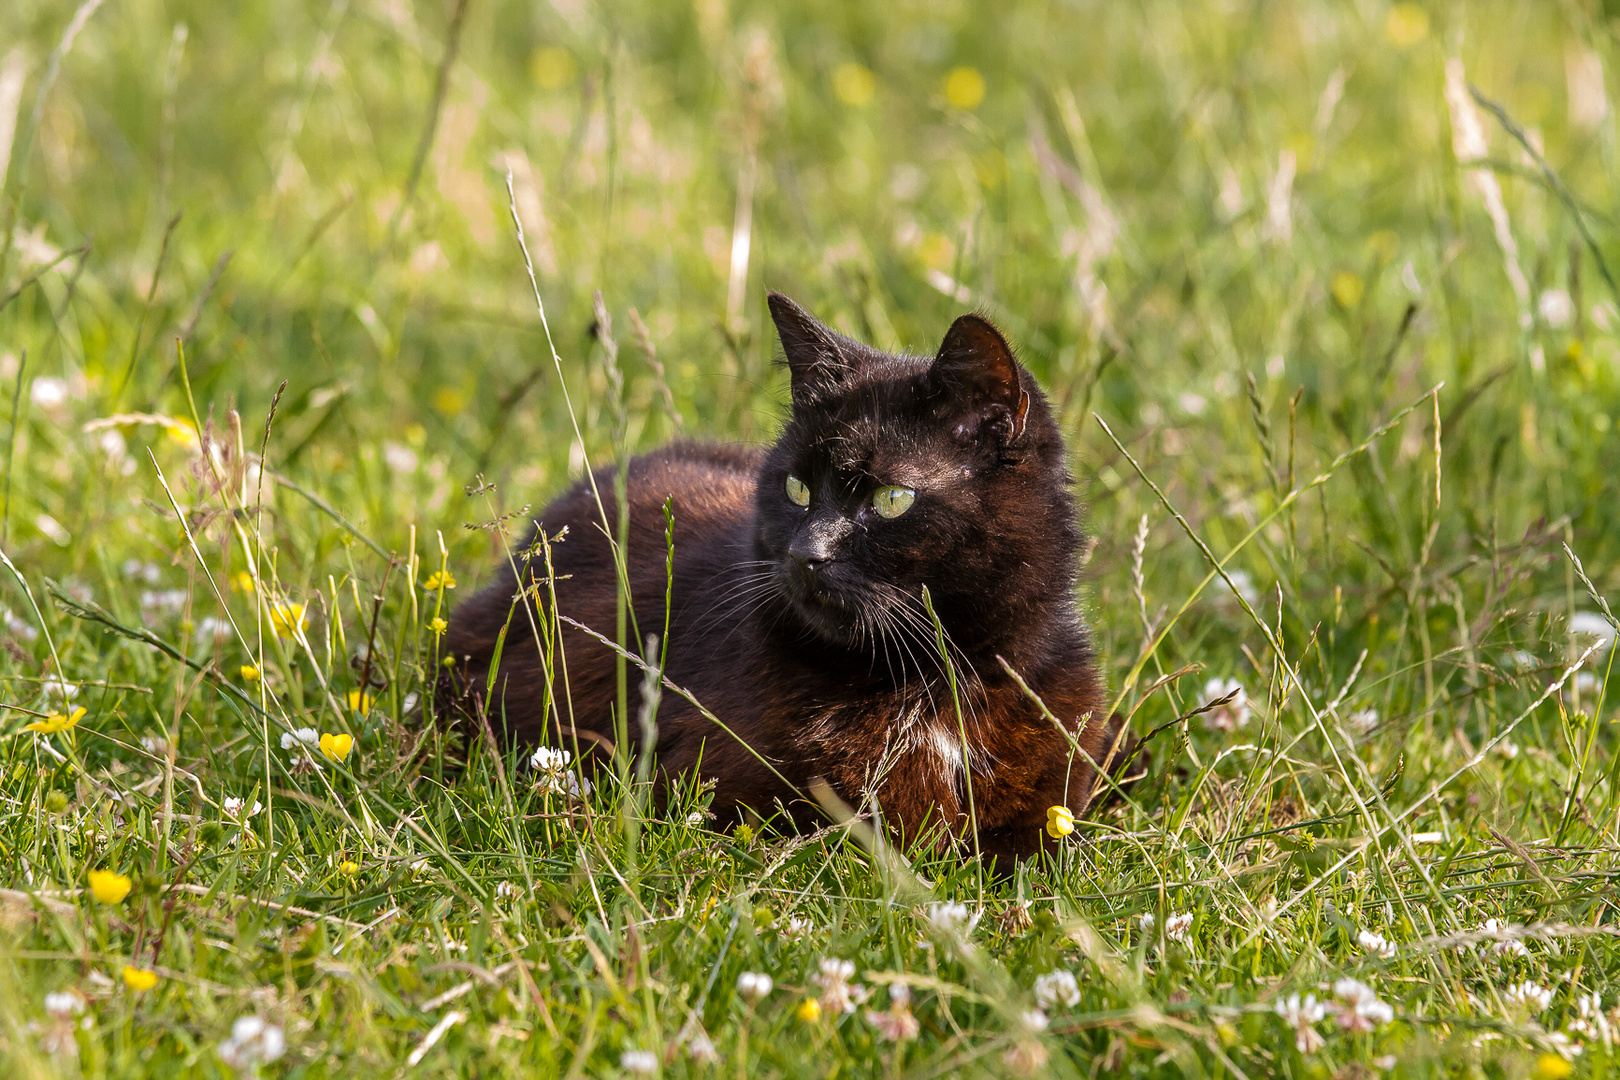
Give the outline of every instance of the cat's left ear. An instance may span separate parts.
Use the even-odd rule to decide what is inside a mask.
[[[993,433],[1004,445],[1018,440],[1025,431],[1030,404],[1029,396],[1021,384],[1020,369],[1005,338],[987,319],[971,313],[958,318],[949,329],[928,374],[938,393],[948,398],[953,405],[955,436],[968,442]]]

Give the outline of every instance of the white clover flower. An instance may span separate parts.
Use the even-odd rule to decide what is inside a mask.
[[[1350,730],[1359,734],[1366,734],[1378,726],[1380,715],[1377,709],[1367,708],[1353,712],[1346,718],[1345,723]]]
[[[497,884],[495,891],[495,895],[497,899],[512,899],[518,897],[521,892],[520,887],[509,881],[503,880]]]
[[[828,1013],[852,1014],[869,996],[869,991],[862,985],[848,982],[855,972],[854,962],[835,958],[823,958],[819,965],[819,972],[811,980],[824,989],[820,999],[821,1007]]]
[[[30,386],[30,400],[32,404],[47,412],[60,410],[66,403],[70,394],[69,384],[63,379],[49,376],[35,377]]]
[[[1553,995],[1552,989],[1528,980],[1509,987],[1504,993],[1504,997],[1507,1001],[1530,1008],[1534,1012],[1545,1011],[1550,1006]]]
[[[1341,1001],[1337,1013],[1337,1024],[1347,1032],[1369,1032],[1393,1020],[1394,1013],[1392,1007],[1378,998],[1376,992],[1369,986],[1355,979],[1345,978],[1335,982],[1333,989]]]
[[[699,828],[705,824],[708,816],[705,811],[699,810],[690,813],[684,818],[684,822],[688,827]]]
[[[224,812],[234,818],[252,817],[262,811],[263,807],[262,803],[256,800],[253,804],[252,808],[244,813],[245,799],[240,797],[231,796],[224,799],[222,805]]]
[[[314,727],[305,727],[288,732],[283,732],[280,737],[281,748],[285,750],[291,750],[303,747],[317,747],[319,743],[319,733]]]
[[[953,902],[930,902],[927,907],[927,919],[937,929],[951,933],[971,933],[979,921],[979,915],[971,914],[966,904]]]
[[[75,698],[79,691],[79,687],[75,684],[66,681],[59,676],[49,676],[42,681],[42,689],[46,697],[57,699],[65,704]]]
[[[1396,945],[1381,935],[1367,930],[1360,930],[1357,936],[1358,943],[1365,952],[1387,959],[1396,955]]]
[[[1559,288],[1549,288],[1541,293],[1537,305],[1538,311],[1544,321],[1552,328],[1560,328],[1568,324],[1574,314],[1574,305],[1568,292]]]
[[[1499,938],[1491,947],[1491,953],[1500,956],[1528,956],[1528,950],[1524,944],[1515,937],[1520,928],[1515,925],[1511,925],[1494,918],[1486,920],[1480,932]]]
[[[737,982],[737,993],[751,1003],[757,1002],[770,994],[774,985],[773,979],[769,974],[754,972],[744,972],[739,975]]]
[[[628,1050],[621,1053],[620,1066],[625,1072],[639,1074],[651,1074],[657,1070],[658,1062],[657,1055],[651,1051],[639,1050]]]
[[[1055,970],[1037,977],[1034,986],[1034,993],[1039,1006],[1044,1010],[1051,1010],[1058,1006],[1067,1007],[1074,1007],[1080,1001],[1080,992],[1077,980],[1072,972],[1065,970]]]
[[[1037,1033],[1045,1030],[1049,1024],[1049,1019],[1046,1013],[1040,1009],[1023,1010],[1019,1016],[1020,1023],[1027,1033]]]
[[[1194,917],[1192,913],[1172,913],[1167,919],[1164,930],[1166,937],[1179,942],[1185,943]]]
[[[1510,741],[1504,741],[1496,746],[1496,752],[1506,759],[1511,760],[1515,759],[1520,753],[1520,748],[1517,744]]]
[[[781,929],[781,933],[786,937],[793,939],[807,935],[815,929],[815,923],[808,918],[796,916],[790,916],[785,925]]]
[[[694,1061],[707,1064],[716,1062],[718,1058],[718,1053],[712,1040],[707,1033],[699,1030],[685,1040],[685,1046],[688,1056]]]
[[[1139,926],[1143,934],[1150,933],[1155,924],[1156,920],[1153,913],[1149,912],[1141,915],[1138,920]]]
[[[155,734],[149,734],[139,737],[139,745],[149,754],[156,756],[162,756],[167,753],[168,745],[165,737]]]
[[[1204,724],[1209,730],[1230,732],[1246,725],[1251,714],[1245,690],[1236,679],[1211,678],[1205,685],[1203,695],[1206,704],[1236,692],[1232,700],[1205,713]]]
[[[1320,1048],[1325,1042],[1313,1026],[1325,1018],[1328,1011],[1326,1006],[1317,1000],[1314,994],[1301,995],[1295,994],[1285,999],[1279,999],[1274,1006],[1274,1011],[1286,1023],[1295,1029],[1296,1047],[1301,1054],[1309,1054]]]
[[[536,748],[530,759],[530,765],[537,771],[544,773],[559,773],[566,768],[572,760],[572,753],[565,749],[542,746]]]
[[[218,1052],[221,1059],[235,1071],[251,1075],[256,1074],[258,1066],[278,1059],[285,1053],[285,1038],[282,1029],[256,1016],[244,1016],[235,1021],[230,1037],[219,1045]]]
[[[44,1007],[47,1014],[56,1019],[66,1019],[82,1013],[85,1007],[85,1002],[82,996],[75,991],[48,992],[44,997]]]

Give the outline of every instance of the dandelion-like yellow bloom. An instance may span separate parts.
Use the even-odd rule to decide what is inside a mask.
[[[1054,839],[1061,839],[1074,831],[1074,815],[1066,806],[1055,805],[1048,808],[1047,815],[1046,832]]]
[[[427,591],[432,592],[447,589],[455,589],[456,581],[450,572],[446,570],[433,573],[424,581],[423,588]]]
[[[440,635],[447,629],[448,625],[447,621],[441,617],[435,617],[428,622],[429,629],[436,635]]]
[[[374,703],[373,696],[355,689],[347,694],[348,707],[353,711],[365,714],[369,713]]]
[[[1348,271],[1341,271],[1333,276],[1330,288],[1334,298],[1344,308],[1352,308],[1359,304],[1365,292],[1365,283],[1358,274]]]
[[[321,733],[319,740],[319,747],[323,755],[330,760],[338,762],[344,761],[353,749],[354,740],[352,736],[346,733],[342,734]]]
[[[796,1009],[797,1018],[804,1022],[813,1023],[819,1021],[822,1015],[822,1008],[818,1000],[814,998],[805,998]]]
[[[151,989],[158,983],[158,976],[154,971],[142,969],[127,965],[122,970],[124,984],[130,989],[140,993]]]
[[[284,638],[295,638],[306,628],[308,621],[306,604],[288,601],[271,604],[269,608],[270,621],[273,632],[278,636]]]
[[[247,682],[258,682],[262,677],[262,673],[257,666],[250,664],[241,665],[240,673],[243,680]]]
[[[354,877],[359,873],[360,867],[358,863],[350,860],[345,860],[340,862],[337,869],[344,875],[350,877]]]
[[[103,903],[116,905],[124,901],[132,887],[131,877],[112,871],[102,870],[90,870],[88,876],[88,880],[91,891],[95,898]]]
[[[188,422],[176,420],[165,425],[166,432],[172,441],[189,449],[196,448],[201,444],[197,431]]]
[[[239,571],[231,580],[234,591],[251,594],[256,590],[252,574],[247,571]]]
[[[1573,1071],[1572,1065],[1558,1054],[1546,1053],[1539,1057],[1532,1074],[1537,1080],[1563,1080],[1571,1075]]]
[[[945,96],[950,105],[958,109],[969,110],[976,108],[984,99],[987,87],[984,77],[977,69],[969,66],[959,66],[951,70],[946,76],[943,86]]]
[[[865,105],[871,101],[876,91],[876,80],[873,72],[861,64],[853,62],[847,62],[838,66],[833,73],[833,87],[835,95],[842,104],[857,107]]]
[[[49,735],[73,729],[86,712],[86,708],[80,707],[75,709],[69,714],[52,714],[41,720],[35,721],[24,726],[24,730]]]

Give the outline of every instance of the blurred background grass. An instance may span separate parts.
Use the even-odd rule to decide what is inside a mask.
[[[442,531],[464,591],[495,566],[493,533],[461,526],[543,502],[613,447],[616,400],[591,302],[598,289],[613,320],[635,448],[674,437],[769,440],[786,403],[763,291],[784,290],[842,331],[883,346],[930,352],[955,314],[977,308],[1002,324],[1061,412],[1097,542],[1084,590],[1114,688],[1208,567],[1095,420],[1094,410],[1215,551],[1224,554],[1290,490],[1440,382],[1444,390],[1261,533],[1232,566],[1324,700],[1359,672],[1350,740],[1370,771],[1300,773],[1297,817],[1394,768],[1391,805],[1427,790],[1520,712],[1582,644],[1565,620],[1593,606],[1558,547],[1570,543],[1602,592],[1616,587],[1620,310],[1616,306],[1614,14],[1600,4],[1072,3],[509,3],[109,1],[83,5],[13,0],[0,15],[0,153],[0,382],[7,443],[4,548],[36,586],[47,576],[165,634],[189,635],[215,603],[191,563],[145,451],[149,446],[201,530],[225,541],[217,570],[238,570],[185,430],[128,415],[189,416],[173,342],[183,336],[197,408],[223,430],[234,407],[251,453],[283,379],[266,459],[388,550],[438,559],[432,533]],[[1535,752],[1482,766],[1423,811],[1451,843],[1481,821],[1527,840],[1577,832],[1613,856],[1612,736],[1595,677],[1533,714],[1515,737]],[[385,591],[384,562],[290,489],[270,493],[265,537],[292,594],[329,596],[336,686],[369,604],[344,614],[337,581]],[[1223,586],[1199,598],[1148,663],[1149,676],[1191,663],[1246,682],[1269,740],[1308,723],[1255,629]],[[52,611],[65,675],[104,683],[106,725],[167,730],[186,698],[151,653],[84,631]],[[1234,804],[1182,784],[1232,740],[1195,723],[1187,759],[1162,754],[1141,799],[1150,815],[1178,805],[1206,840],[1252,826]],[[42,709],[55,664],[11,585],[3,674],[14,701]],[[195,715],[210,774],[245,790],[260,765],[216,702]],[[421,676],[416,607],[392,592],[384,611],[396,721]],[[586,442],[576,450],[564,400],[510,222],[506,174]],[[1197,704],[1195,689],[1173,687],[1141,704],[1140,728]],[[1106,887],[1147,888],[1155,869],[1131,847]],[[1448,89],[1447,61],[1523,134]],[[1507,872],[1498,913],[1528,918],[1551,901],[1520,898]],[[15,811],[46,797],[44,773],[9,793]],[[289,897],[287,870],[258,866],[254,886]],[[211,659],[227,672],[252,655],[219,638]],[[1142,597],[1132,594],[1133,547],[1143,515]],[[1441,419],[1442,502],[1435,506],[1435,415]],[[1500,186],[1502,226],[1492,219],[1482,176]],[[496,485],[491,503],[462,494],[481,475]],[[121,751],[95,749],[88,761],[120,770]],[[281,673],[298,685],[314,656]],[[343,839],[310,840],[334,860]]]

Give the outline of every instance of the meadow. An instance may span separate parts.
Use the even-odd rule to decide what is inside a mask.
[[[5,1076],[777,1076],[1602,1077],[1614,1074],[1620,1026],[1620,768],[1610,678],[1620,577],[1620,155],[1612,4],[1032,0],[498,3],[493,0],[12,0],[0,8],[0,1065]],[[1061,853],[997,879],[963,859],[895,850],[858,819],[805,835],[716,826],[696,788],[659,810],[633,761],[581,788],[571,767],[430,716],[442,618],[518,544],[534,512],[584,470],[678,437],[765,442],[787,407],[764,290],[783,290],[843,332],[885,347],[930,351],[956,314],[978,309],[1004,328],[1060,413],[1091,535],[1082,599],[1114,697],[1152,753],[1148,777],[1064,838]]]

